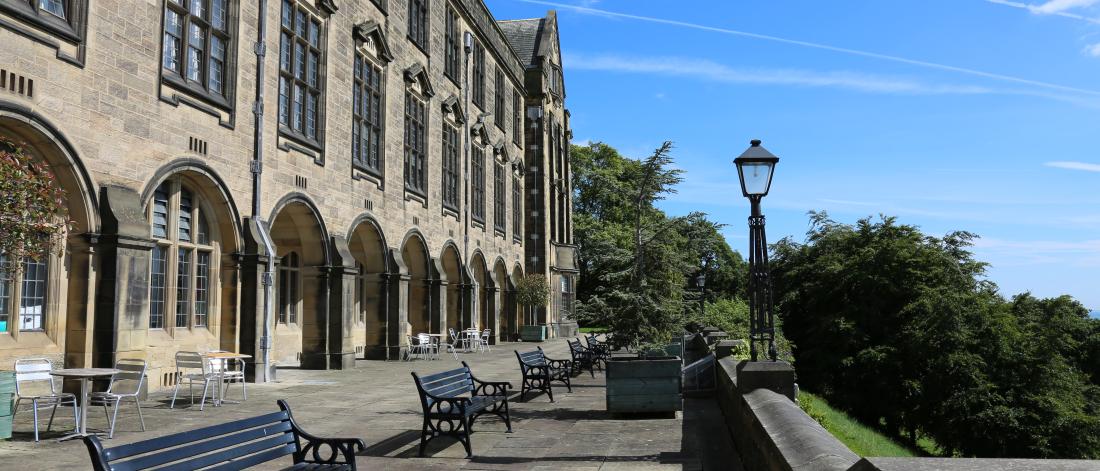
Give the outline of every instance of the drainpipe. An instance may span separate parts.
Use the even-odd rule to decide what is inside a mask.
[[[258,0],[258,34],[254,49],[256,60],[256,76],[255,99],[253,106],[254,122],[254,149],[251,170],[253,177],[252,208],[252,217],[257,223],[263,245],[268,255],[268,259],[262,281],[264,287],[262,335],[260,339],[260,347],[262,354],[262,364],[265,369],[263,376],[264,382],[270,381],[270,325],[272,317],[273,279],[275,249],[266,226],[260,217],[261,182],[263,155],[264,75],[264,60],[266,52],[266,0]]]
[[[464,186],[463,211],[464,226],[463,245],[463,261],[462,266],[466,267],[469,261],[470,205],[470,191],[469,166],[471,150],[470,143],[470,129],[469,74],[469,62],[473,44],[473,40],[471,32],[465,32],[463,39],[464,44],[463,91],[463,106],[467,116],[463,123],[464,137],[463,182]],[[465,309],[472,300],[467,298],[470,294],[471,289],[462,289],[460,298],[462,303],[460,308]],[[460,321],[460,328],[469,328],[464,323]],[[472,311],[468,313],[472,320],[474,315]]]

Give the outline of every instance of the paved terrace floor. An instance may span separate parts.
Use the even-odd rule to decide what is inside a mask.
[[[739,470],[741,466],[714,399],[685,399],[683,412],[672,417],[613,417],[605,411],[605,379],[598,369],[594,379],[586,372],[574,380],[572,394],[555,387],[555,404],[539,393],[520,403],[518,393],[510,399],[514,433],[505,433],[504,423],[491,415],[477,419],[471,436],[474,458],[466,459],[462,445],[448,436],[431,441],[423,458],[417,456],[421,409],[410,371],[426,374],[459,366],[450,354],[437,360],[404,362],[358,361],[354,371],[279,370],[276,383],[249,385],[247,402],[197,410],[182,393],[175,409],[169,409],[165,392],[153,393],[143,405],[148,432],[141,433],[132,404],[121,408],[115,438],[104,442],[109,447],[278,410],[275,399],[286,398],[297,421],[309,432],[321,436],[362,438],[369,448],[356,459],[359,470],[545,470],[568,469],[601,470]],[[12,441],[0,442],[0,469],[89,469],[89,460],[81,440],[59,443],[52,439],[69,432],[73,425],[70,411],[59,411],[56,429],[36,444],[33,440],[30,411],[22,411],[16,417]],[[460,354],[480,379],[521,383],[513,350],[531,350],[535,344],[505,343],[486,353]],[[540,344],[552,358],[568,358],[566,340],[552,340]],[[88,420],[90,429],[105,429],[106,420],[101,409],[91,409]],[[287,461],[259,469],[283,469]],[[239,391],[230,391],[230,398],[239,397]]]

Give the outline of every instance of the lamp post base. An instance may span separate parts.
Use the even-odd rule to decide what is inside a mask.
[[[795,370],[789,363],[781,361],[743,361],[737,365],[737,388],[743,394],[758,389],[767,389],[786,396],[795,401]]]

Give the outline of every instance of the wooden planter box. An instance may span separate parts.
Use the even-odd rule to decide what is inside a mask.
[[[523,325],[520,334],[523,341],[528,342],[541,342],[547,339],[547,327],[544,325]]]
[[[606,380],[606,408],[611,413],[662,412],[673,412],[682,410],[681,381],[681,359],[677,357],[649,357],[647,358],[614,358],[607,363]]]

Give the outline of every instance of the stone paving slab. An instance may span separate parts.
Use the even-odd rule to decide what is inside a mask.
[[[462,444],[445,436],[430,442],[424,458],[417,456],[422,415],[414,383],[409,373],[428,374],[459,366],[449,354],[437,360],[404,362],[358,361],[354,370],[342,371],[279,370],[276,383],[248,384],[248,401],[197,410],[182,393],[175,409],[168,409],[170,391],[153,393],[143,405],[148,432],[141,433],[133,406],[121,409],[115,438],[104,442],[109,447],[275,411],[275,399],[286,399],[297,421],[310,433],[321,436],[362,438],[369,448],[357,458],[358,469],[409,470],[697,470],[704,469],[737,470],[742,469],[714,399],[685,399],[685,411],[672,416],[612,417],[605,409],[604,375],[598,370],[594,378],[586,373],[574,379],[572,394],[556,387],[554,404],[543,394],[528,395],[525,401],[519,401],[518,393],[510,399],[513,433],[506,433],[504,423],[492,415],[477,419],[471,439],[474,459],[466,459]],[[34,444],[29,410],[17,414],[12,441],[0,442],[0,463],[29,463],[25,470],[63,470],[89,469],[86,450],[80,441],[57,443],[53,439],[72,430],[72,420],[59,411],[54,431],[43,434],[43,441]],[[492,352],[461,355],[479,379],[509,381],[519,387],[520,379],[513,349],[530,350],[535,344],[507,343],[494,347]],[[566,340],[552,340],[540,344],[551,357],[568,357]],[[105,428],[107,422],[101,410],[89,410],[89,428]],[[288,461],[255,468],[260,469],[284,469]],[[239,398],[240,391],[231,391],[229,396]]]

